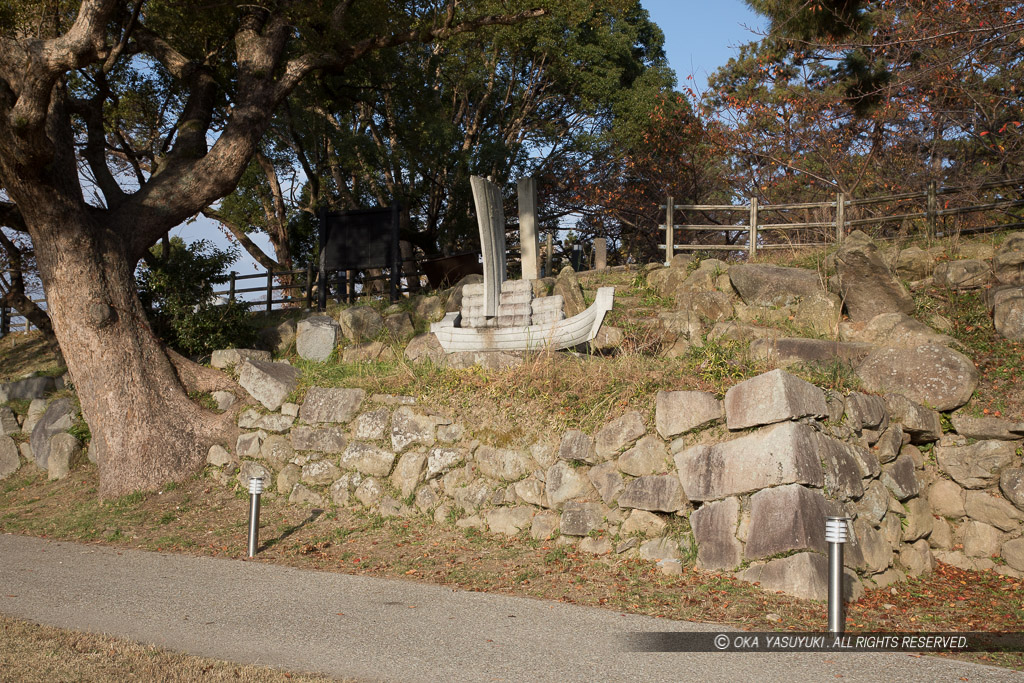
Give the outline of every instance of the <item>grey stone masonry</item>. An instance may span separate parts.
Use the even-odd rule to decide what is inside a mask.
[[[527,326],[531,324],[532,310],[531,302],[533,297],[532,283],[528,280],[507,280],[502,283],[497,312],[497,323],[498,327],[521,326]]]
[[[365,391],[360,389],[312,387],[307,391],[305,399],[300,409],[300,418],[309,423],[347,423],[355,416],[365,397]]]
[[[494,325],[494,321],[485,315],[484,302],[484,283],[471,283],[463,286],[462,291],[461,314],[461,327],[486,327]]]
[[[267,362],[258,360],[247,360],[242,363],[239,378],[239,384],[255,399],[270,411],[276,411],[292,391],[297,387],[300,371],[288,364]]]
[[[232,366],[240,366],[242,362],[249,360],[254,360],[270,362],[271,358],[270,351],[249,349],[221,349],[212,352],[210,364],[213,368],[223,369]]]
[[[711,393],[695,391],[659,391],[656,398],[655,425],[659,435],[666,439],[697,429],[721,419],[724,413],[722,402]]]
[[[745,551],[746,559],[756,560],[789,551],[809,549],[824,553],[827,549],[824,536],[825,518],[828,513],[828,504],[821,493],[798,485],[789,485],[762,490],[751,496],[750,526]]]
[[[782,370],[775,370],[737,384],[728,390],[724,399],[727,428],[733,430],[808,417],[821,417],[828,414],[824,392],[813,385]]]
[[[675,456],[678,475],[687,497],[692,501],[707,501],[755,491],[768,487],[796,483],[819,487],[824,485],[824,475],[818,452],[817,433],[810,427],[797,423],[785,423],[774,427],[760,430],[748,436],[712,445],[698,445],[682,451]]]
[[[340,325],[331,317],[324,315],[320,316],[312,316],[300,321],[297,326],[296,351],[303,359],[320,362],[326,361],[334,351],[340,334]]]

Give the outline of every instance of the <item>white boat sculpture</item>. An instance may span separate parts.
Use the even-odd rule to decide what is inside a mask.
[[[613,308],[614,287],[600,287],[594,303],[584,311],[572,317],[550,323],[513,327],[462,328],[458,326],[461,314],[457,312],[447,314],[444,319],[430,326],[445,352],[474,351],[518,351],[547,349],[556,350],[568,348],[586,343],[595,338],[607,312]]]

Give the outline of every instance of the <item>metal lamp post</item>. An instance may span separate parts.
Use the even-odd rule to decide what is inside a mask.
[[[828,613],[828,629],[831,634],[842,634],[845,626],[843,596],[843,565],[844,545],[848,539],[848,529],[849,517],[827,517],[825,534],[829,549]]]
[[[249,519],[248,548],[248,557],[252,558],[256,554],[258,545],[260,505],[260,500],[263,489],[263,479],[254,477],[249,479],[249,490],[250,496]]]

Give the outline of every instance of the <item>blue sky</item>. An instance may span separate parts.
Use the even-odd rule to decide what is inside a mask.
[[[665,34],[665,48],[670,65],[676,73],[679,88],[692,87],[699,92],[706,88],[708,76],[735,54],[741,44],[754,40],[758,37],[752,32],[764,27],[766,23],[741,0],[641,0],[641,4]],[[210,220],[201,217],[193,223],[175,228],[171,234],[182,236],[188,242],[206,238],[222,249],[232,243]],[[239,249],[240,255],[233,267],[240,275],[263,271],[246,252]],[[262,234],[252,234],[253,240],[272,255],[267,237]],[[692,84],[686,79],[690,75],[694,76]]]
[[[705,89],[708,76],[737,52],[739,45],[759,38],[752,32],[766,27],[764,18],[756,14],[741,0],[641,0],[641,4],[665,34],[666,53],[671,66],[675,70],[680,88],[687,86],[687,76],[692,74],[694,82],[701,91]]]

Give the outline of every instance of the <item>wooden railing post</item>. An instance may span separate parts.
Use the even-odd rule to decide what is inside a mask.
[[[311,260],[307,265],[306,274],[306,309],[312,309],[313,279],[313,268]]]
[[[666,202],[666,222],[665,226],[666,230],[665,247],[665,265],[670,267],[674,254],[674,201],[673,196],[669,195]]]
[[[10,332],[10,309],[5,305],[0,308],[0,336],[7,336]]]
[[[229,277],[229,301],[234,301],[235,299],[236,281],[237,271],[231,271]]]
[[[756,258],[757,250],[758,224],[758,199],[755,197],[750,197],[750,204],[749,233],[748,261]]]
[[[937,189],[936,182],[933,180],[929,182],[927,190],[927,204],[926,211],[927,215],[926,222],[927,237],[930,239],[935,237],[936,231],[937,197]]]
[[[273,271],[268,268],[267,276],[266,295],[267,299],[266,306],[266,312],[270,313],[272,309],[273,299]]]
[[[548,232],[546,236],[545,273],[545,277],[552,277],[553,255],[553,232]]]
[[[840,191],[836,196],[836,243],[841,244],[844,238],[845,232],[845,195]]]

